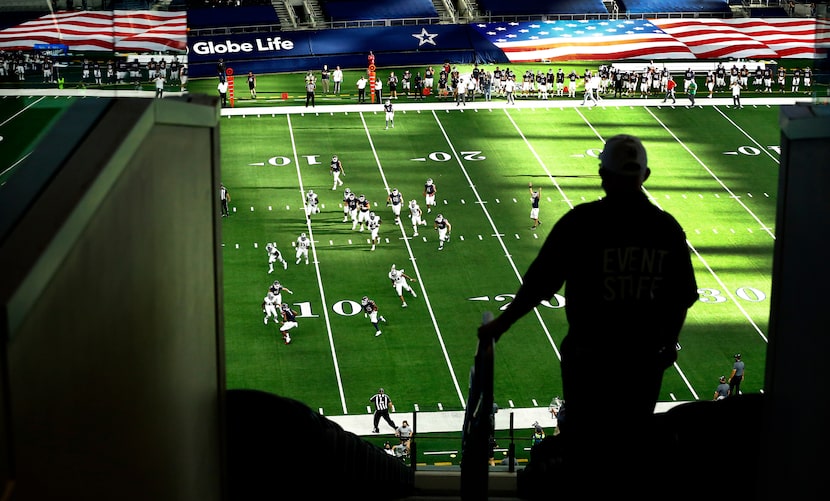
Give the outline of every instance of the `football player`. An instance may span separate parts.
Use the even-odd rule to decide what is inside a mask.
[[[289,330],[298,326],[298,322],[296,320],[298,313],[290,308],[290,306],[286,303],[281,304],[281,312],[283,320],[282,326],[280,328],[281,333],[282,331],[283,338],[286,345],[290,344],[291,340]]]
[[[357,198],[353,192],[348,194],[348,198],[346,201],[346,207],[348,211],[347,213],[349,217],[353,223],[353,229],[355,229],[357,224],[358,206],[358,202]]]
[[[363,231],[368,224],[370,216],[370,210],[371,204],[362,193],[358,198],[357,209],[357,217],[354,222],[353,227],[353,231],[359,224],[360,228],[359,231]]]
[[[426,180],[424,191],[425,200],[425,204],[428,208],[427,212],[430,214],[432,207],[436,206],[435,197],[437,190],[436,186],[431,178]]]
[[[281,283],[276,279],[269,288],[269,293],[273,294],[276,299],[276,304],[282,304],[282,292],[283,290],[288,293],[293,295],[293,291],[281,285]]]
[[[280,251],[278,250],[276,242],[269,242],[266,246],[266,250],[268,257],[269,270],[268,272],[269,274],[273,273],[274,269],[274,263],[278,261],[283,264],[284,269],[287,269],[287,263],[282,256]]]
[[[374,212],[370,212],[368,223],[367,223],[370,230],[370,237],[372,245],[370,250],[373,251],[376,249],[376,246],[379,242],[379,230],[381,223],[381,217]]]
[[[422,211],[415,199],[414,199],[409,202],[410,217],[414,232],[412,236],[418,236],[418,226],[425,225],[427,224],[426,221],[422,220]]]
[[[340,179],[341,175],[345,175],[344,169],[342,163],[335,154],[331,160],[330,168],[333,178],[333,185],[332,190],[336,190],[337,186],[341,186],[344,184]]]
[[[407,304],[403,296],[403,291],[405,290],[411,293],[412,297],[417,297],[416,292],[411,287],[408,282],[413,282],[416,280],[405,274],[404,269],[396,269],[396,265],[393,263],[388,276],[401,301],[403,309],[407,307]]]
[[[317,194],[314,193],[313,190],[308,190],[306,197],[306,214],[308,219],[310,219],[312,214],[321,213],[318,205],[319,202]]]
[[[400,216],[403,200],[403,195],[395,187],[390,193],[387,198],[387,205],[391,205],[393,214],[395,217],[395,224],[398,225],[400,224]]]
[[[386,323],[386,319],[381,315],[379,314],[379,310],[375,302],[366,296],[363,296],[361,302],[361,306],[364,312],[364,318],[368,318],[376,330],[375,337],[380,336],[382,333],[379,326],[379,320]]]
[[[434,222],[434,229],[438,232],[439,242],[439,246],[438,250],[443,250],[444,245],[445,241],[448,241],[452,227],[450,223],[442,214],[438,214]]]
[[[384,104],[385,117],[386,123],[386,129],[389,129],[390,125],[394,129],[394,113],[393,106],[391,100],[387,99]]]
[[[274,323],[279,323],[279,318],[277,314],[277,310],[278,304],[275,295],[269,291],[263,300],[262,306],[263,312],[265,315],[264,320],[264,324],[267,325],[269,318],[273,319]]]
[[[344,217],[343,222],[347,222],[349,217],[349,196],[351,192],[349,188],[345,188],[344,192],[342,205]]]
[[[300,264],[301,259],[305,257],[305,264],[308,265],[309,261],[308,252],[311,245],[311,241],[303,231],[296,241],[296,264]]]

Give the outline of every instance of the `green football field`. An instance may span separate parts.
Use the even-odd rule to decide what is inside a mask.
[[[743,392],[762,392],[774,231],[779,153],[778,108],[773,106],[650,107],[630,105],[589,108],[553,104],[509,109],[484,105],[436,109],[397,109],[394,129],[386,129],[381,110],[303,109],[291,114],[269,114],[267,108],[222,118],[223,181],[232,194],[232,215],[223,221],[228,387],[254,387],[299,399],[327,415],[367,413],[368,398],[382,385],[393,398],[398,411],[459,410],[465,406],[467,380],[476,341],[475,329],[484,311],[496,312],[507,305],[554,221],[574,205],[601,197],[596,158],[605,138],[624,132],[640,136],[648,148],[653,174],[646,187],[653,202],[676,216],[686,230],[700,288],[700,301],[692,308],[681,337],[678,364],[667,372],[661,399],[668,402],[710,399],[719,376],[730,372],[733,354],[741,351],[748,366]],[[562,296],[558,295],[521,321],[497,344],[495,396],[500,408],[546,406],[561,390],[558,348],[566,331]],[[327,163],[336,154],[345,166],[344,186],[366,197],[383,220],[378,249],[372,252],[367,236],[343,221],[341,187],[333,191]],[[263,325],[260,303],[273,279],[295,292],[282,297],[302,314],[291,345],[284,345],[275,325]],[[416,238],[406,218],[396,227],[385,198],[395,188],[424,207],[423,185],[431,177],[438,188],[438,205]],[[418,298],[406,297],[408,308],[403,308],[386,275],[393,263],[415,279]],[[359,310],[359,300],[365,295],[375,299],[387,321],[380,337]],[[542,189],[541,228],[533,231],[529,217],[528,181]],[[438,211],[453,224],[451,241],[440,251],[431,223]],[[293,243],[303,231],[313,239],[310,265],[295,264]],[[289,264],[269,275],[264,245],[275,240]],[[323,210],[308,222],[302,209],[305,191],[316,191]],[[609,402],[609,412],[619,412],[621,402]]]
[[[746,98],[744,109],[733,109],[728,99],[699,100],[704,106],[688,109],[682,96],[674,108],[647,100],[605,101],[602,106],[586,108],[573,101],[527,102],[513,107],[477,102],[461,108],[447,103],[396,103],[395,128],[386,130],[381,106],[330,106],[225,110],[221,123],[222,176],[232,196],[230,217],[222,219],[227,377],[228,388],[255,388],[295,398],[330,417],[362,416],[361,435],[370,432],[369,398],[381,385],[392,396],[397,412],[439,413],[464,410],[478,324],[485,311],[496,312],[507,305],[553,223],[574,205],[601,197],[597,156],[605,139],[622,132],[643,138],[653,172],[645,188],[655,204],[674,214],[686,230],[701,293],[680,336],[678,362],[666,372],[661,402],[710,400],[719,376],[730,372],[734,353],[741,352],[748,366],[743,392],[763,392],[779,159],[779,106]],[[561,392],[558,349],[566,332],[563,297],[559,294],[522,320],[496,345],[495,400],[501,409],[545,407]],[[71,100],[18,96],[0,100],[0,183],[29,152],[42,132]],[[380,245],[372,252],[368,235],[343,222],[341,202],[345,186],[366,197],[383,220]],[[407,218],[397,227],[385,199],[393,188],[425,209],[423,193],[425,179],[432,178],[438,189],[437,204],[416,238]],[[293,291],[282,298],[301,314],[290,345],[284,345],[276,324],[263,324],[262,300],[274,279]],[[417,298],[407,296],[404,309],[386,275],[393,263],[413,278]],[[380,337],[358,307],[362,296],[374,298],[386,320]],[[541,227],[531,230],[528,182],[542,189]],[[439,212],[453,223],[451,240],[440,252],[432,221]],[[293,243],[303,231],[313,239],[309,265],[295,263]],[[265,243],[276,242],[289,266],[269,274]],[[334,154],[345,164],[344,186],[333,191],[328,163]],[[308,221],[303,210],[304,195],[309,188],[319,194],[322,210]],[[609,415],[624,417],[625,402],[608,402]]]

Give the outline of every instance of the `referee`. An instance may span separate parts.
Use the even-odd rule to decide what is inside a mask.
[[[389,408],[392,404],[391,400],[387,394],[385,394],[384,389],[380,388],[377,394],[373,395],[369,400],[374,403],[375,408],[373,425],[373,433],[379,433],[378,425],[382,417],[394,430],[398,429],[396,425],[389,415]]]

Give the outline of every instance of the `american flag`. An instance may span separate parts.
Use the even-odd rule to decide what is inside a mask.
[[[127,52],[186,51],[187,43],[187,18],[185,12],[147,11],[130,10],[109,11],[65,11],[52,13],[7,29],[0,31],[0,49],[9,50],[31,50],[35,44],[59,44],[66,45],[70,51],[122,51]]]
[[[739,58],[808,58],[825,57],[830,46],[830,25],[827,20],[788,19],[693,19],[585,20],[483,23],[475,26],[488,40],[503,51],[511,62],[526,62],[554,60],[688,59]]]

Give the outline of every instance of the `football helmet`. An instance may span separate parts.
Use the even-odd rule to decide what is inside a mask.
[[[358,198],[361,202],[365,200],[365,197],[362,193]]]
[[[301,232],[300,238],[302,239],[306,239],[307,237],[306,233],[304,231],[302,234]],[[439,216],[440,218],[440,215]]]
[[[415,207],[417,205],[417,201],[413,199],[413,200],[410,201],[410,205],[411,207]]]
[[[392,191],[393,196],[394,195],[398,195],[398,191],[395,187]]]
[[[442,214],[438,214],[436,218],[436,222],[440,222],[444,220],[443,216]]]
[[[375,218],[376,216],[374,212],[372,212],[374,211],[370,212],[369,216],[371,217],[369,218]]]
[[[534,198],[538,196],[538,191],[534,191],[533,190],[532,195]]]
[[[390,105],[391,104],[391,100],[387,99],[385,103],[386,105]]]
[[[426,182],[427,185],[432,185],[433,183],[433,182],[432,178],[428,178]]]
[[[273,283],[274,288],[275,287],[279,287],[280,286],[280,282],[277,280],[276,279]]]
[[[273,300],[275,297],[275,295],[271,292],[269,291],[267,295],[267,296],[269,300]]]
[[[307,193],[308,196],[309,194],[309,196],[314,194],[313,190],[309,189]]]
[[[281,308],[284,310],[288,310],[290,309],[288,303],[282,303]]]
[[[351,192],[350,188],[345,188],[344,192],[347,194],[350,194]]]
[[[338,158],[335,154],[332,158],[332,162],[337,162],[338,160]]]
[[[363,296],[363,297],[361,300],[361,305],[365,306],[366,305],[368,304],[369,299],[367,296]]]
[[[349,198],[350,200],[354,200],[356,198],[354,193],[349,193]]]

